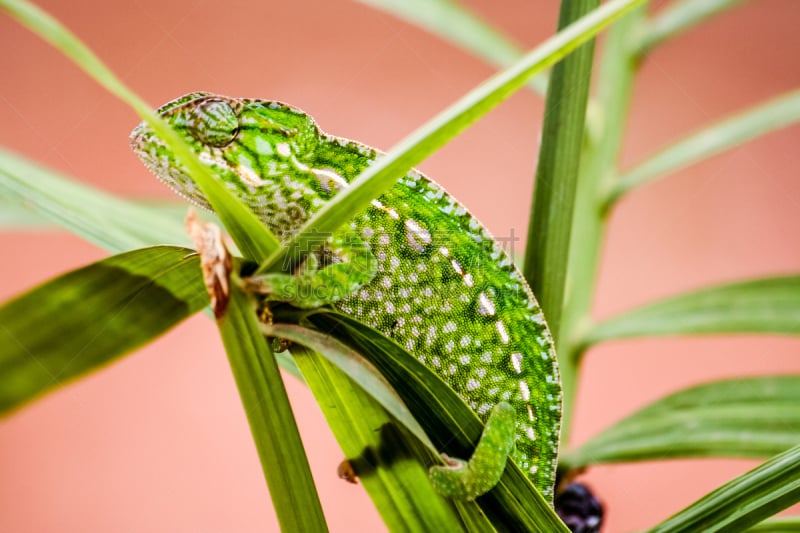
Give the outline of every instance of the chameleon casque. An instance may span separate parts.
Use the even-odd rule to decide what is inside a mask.
[[[510,456],[549,501],[552,497],[559,437],[561,390],[553,343],[537,301],[505,250],[470,213],[434,181],[412,168],[396,185],[336,232],[360,238],[377,260],[377,274],[333,306],[395,340],[448,383],[484,421],[497,403],[506,402],[514,408],[516,446]],[[226,97],[207,93],[191,93],[165,104],[157,111],[181,134],[204,164],[284,242],[327,202],[382,154],[371,147],[322,132],[311,117],[296,108],[277,102]],[[176,192],[197,206],[211,207],[168,147],[143,122],[131,133],[131,146],[147,167]],[[328,263],[346,260],[335,239],[326,251]]]

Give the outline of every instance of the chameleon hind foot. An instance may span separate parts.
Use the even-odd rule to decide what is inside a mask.
[[[429,477],[434,488],[440,495],[460,500],[471,501],[492,489],[499,481],[505,468],[508,457],[514,448],[516,428],[515,419],[515,411],[508,402],[500,402],[492,409],[481,437],[471,458],[467,461],[442,455],[446,465],[432,466],[429,471]]]

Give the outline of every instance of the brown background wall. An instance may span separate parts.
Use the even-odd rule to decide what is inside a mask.
[[[0,423],[0,531],[261,531],[277,529],[256,455],[220,343],[208,319],[198,316],[139,352],[77,384],[62,389]],[[386,149],[491,73],[491,68],[431,36],[361,4],[342,1],[253,2],[49,0],[41,3],[85,40],[129,84],[155,106],[193,89],[282,100],[307,110],[327,130]],[[800,250],[795,239],[800,224],[798,126],[730,152],[632,194],[613,215],[598,292],[597,315],[606,316],[652,299],[717,281],[800,271]],[[630,164],[685,132],[800,84],[800,11],[792,0],[759,0],[735,10],[667,44],[646,62],[636,88],[624,158]],[[172,197],[130,154],[126,137],[138,119],[53,50],[6,17],[0,15],[0,143],[94,185],[122,195]],[[645,403],[684,386],[714,378],[800,371],[797,339],[741,336],[619,342],[601,346],[587,357],[576,417],[575,442],[580,442]],[[542,98],[523,91],[423,164],[421,168],[459,197],[496,235],[525,232]],[[649,526],[756,463],[750,461],[704,460],[597,467],[585,476],[609,507],[608,531],[628,531]],[[332,531],[379,531],[383,528],[362,489],[336,480],[335,469],[341,455],[308,391],[291,379],[288,384]],[[53,275],[105,256],[104,252],[69,235],[60,233],[0,233],[0,297],[6,298]],[[530,48],[554,32],[557,9],[556,1],[472,0],[467,3]]]

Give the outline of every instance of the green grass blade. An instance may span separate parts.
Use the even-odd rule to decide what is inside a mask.
[[[579,167],[584,146],[585,120],[592,70],[594,43],[590,40],[554,68],[547,93],[531,213],[529,221],[523,273],[538,300],[555,340],[556,353],[561,353],[562,345],[560,331],[575,198]],[[562,3],[559,19],[559,28],[563,28],[589,13],[599,4],[599,0],[580,0]],[[566,390],[565,396],[572,398],[574,391]],[[572,363],[565,360],[565,366]]]
[[[789,517],[779,517],[766,520],[746,530],[749,533],[795,533],[800,532],[800,517],[796,516],[791,516]]]
[[[606,203],[607,207],[633,189],[763,135],[784,128],[800,121],[800,90],[795,90],[732,116],[720,122],[705,128],[669,146],[623,174],[607,195]]]
[[[65,177],[4,149],[0,148],[0,197],[27,207],[43,219],[62,226],[88,241],[112,252],[119,252],[161,243],[190,244],[181,221],[155,212]]]
[[[506,35],[493,27],[479,16],[460,3],[449,0],[358,0],[363,3],[388,12],[410,23],[420,27],[500,68],[504,68],[514,63],[523,55],[523,50]],[[545,74],[540,74],[529,81],[529,86],[538,93],[544,95],[547,87],[547,80]]]
[[[588,333],[584,341],[588,345],[611,339],[632,337],[670,335],[736,333],[763,333],[793,335],[800,334],[800,275],[786,277],[766,278],[713,287],[668,298],[627,312],[598,324]]]
[[[651,529],[649,533],[656,533],[682,531],[702,531],[706,532],[727,531],[740,531],[800,501],[800,444],[776,456],[754,469],[734,479],[710,493],[693,504]]]
[[[383,375],[415,416],[437,449],[455,457],[470,457],[484,426],[475,414],[439,377],[395,343],[375,331],[344,315],[332,312],[320,311],[306,315],[306,320],[321,331],[328,332],[367,358]],[[549,532],[568,531],[552,509],[515,464],[509,462],[499,485],[475,501],[498,530],[516,530]]]
[[[295,359],[349,462],[358,474],[359,481],[363,484],[390,531],[418,532],[435,531],[458,531],[463,529],[463,525],[449,503],[433,491],[428,480],[425,464],[430,462],[431,453],[416,448],[413,437],[398,428],[397,423],[365,389],[375,387],[352,380],[328,360],[310,350],[294,347]],[[491,531],[491,525],[482,517],[477,530]],[[327,350],[328,341],[318,347]],[[424,457],[418,457],[417,451],[422,453]]]
[[[668,39],[685,31],[711,17],[728,9],[743,3],[746,0],[678,0],[657,14],[646,25],[641,33],[642,39],[638,46],[640,53],[645,53]]]
[[[631,415],[591,439],[579,448],[563,454],[561,465],[573,468],[599,463],[645,460],[659,460],[670,457],[767,457],[784,451],[800,441],[800,376],[774,376],[717,381],[686,389],[661,399]]]
[[[631,56],[631,42],[641,25],[647,6],[641,6],[622,18],[609,29],[605,37],[599,71],[595,77],[596,88],[594,102],[590,102],[587,112],[587,127],[575,194],[568,260],[566,267],[566,277],[569,281],[564,290],[564,305],[557,349],[563,393],[561,440],[565,443],[569,442],[580,364],[583,355],[582,346],[575,344],[593,321],[592,314],[598,272],[606,228],[606,220],[601,208],[602,192],[608,188],[607,180],[615,177],[620,150],[624,137],[634,80],[638,65]]]
[[[247,207],[225,188],[196,157],[183,139],[140,98],[128,88],[76,37],[55,19],[34,5],[24,0],[0,0],[0,8],[6,11],[19,22],[61,51],[104,88],[134,109],[169,146],[197,183],[243,254],[248,258],[261,261],[279,249],[279,242]]]
[[[279,522],[283,531],[325,532],[327,527],[299,433],[275,359],[259,329],[256,313],[244,293],[234,284],[227,312],[218,321],[219,330],[249,423]]]
[[[146,198],[124,199],[111,195],[106,196],[113,200],[118,200],[124,204],[134,206],[146,212],[149,220],[154,220],[161,230],[152,229],[152,237],[131,249],[154,244],[170,242],[174,244],[189,244],[188,238],[182,230],[188,207],[185,203],[174,201]],[[0,183],[0,231],[53,231],[58,229],[59,221],[66,227],[67,217],[48,217],[47,213],[27,197],[12,198],[10,193],[3,190],[6,184]],[[88,186],[84,186],[87,193],[91,195],[98,193],[105,197],[106,193]],[[205,219],[214,219],[213,213],[202,211],[201,216]],[[59,208],[71,209],[70,205],[76,203],[70,199]],[[174,242],[180,233],[184,234],[181,243]],[[124,251],[115,249],[105,248],[113,252]]]
[[[325,335],[317,331],[290,324],[261,324],[261,331],[265,336],[289,340],[297,344],[309,348],[322,355],[362,387],[371,393],[376,401],[393,416],[397,419],[416,437],[423,443],[429,443],[432,448],[427,436],[394,390],[375,367],[354,350],[345,345],[330,335]],[[293,356],[297,359],[298,355],[293,347]]]
[[[350,185],[323,206],[288,244],[286,248],[268,259],[260,268],[261,272],[294,262],[295,256],[308,249],[320,233],[332,232],[351,218],[353,213],[365,209],[369,202],[391,188],[399,177],[491,110],[517,90],[532,76],[551,66],[598,33],[601,29],[638,5],[645,0],[611,0],[527,54],[510,68],[494,76],[469,93],[407,137],[357,177]]]
[[[53,279],[5,303],[0,310],[0,413],[6,413],[37,396],[108,363],[154,338],[208,305],[208,297],[201,276],[198,258],[185,248],[161,246],[137,250],[114,256]]]

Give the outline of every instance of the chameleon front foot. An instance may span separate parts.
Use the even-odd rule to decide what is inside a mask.
[[[512,406],[506,402],[500,402],[491,411],[482,435],[471,458],[467,461],[442,455],[446,465],[430,467],[429,476],[434,489],[442,496],[467,501],[471,501],[492,489],[499,481],[502,476],[509,454],[513,451],[516,431],[515,412]]]

